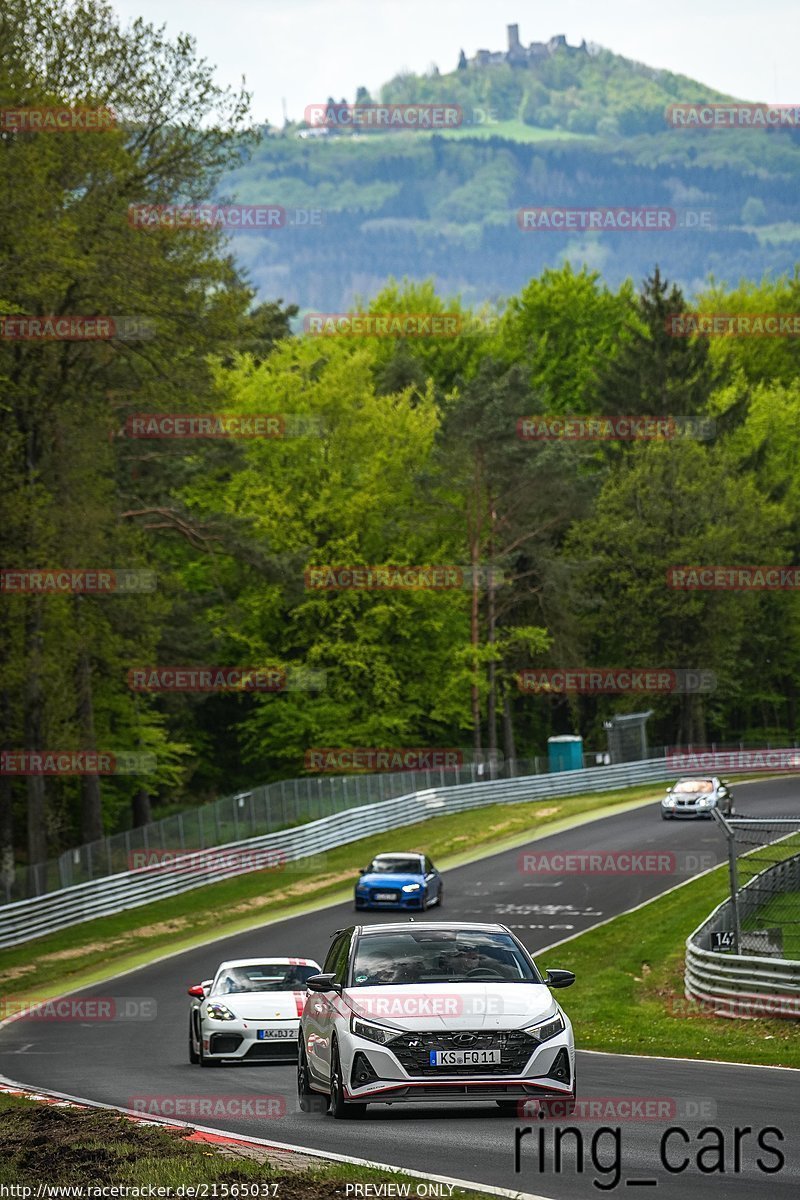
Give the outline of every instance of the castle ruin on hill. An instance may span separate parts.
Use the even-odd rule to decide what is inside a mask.
[[[574,54],[581,53],[591,54],[595,49],[583,40],[578,47],[568,46],[565,35],[557,35],[550,38],[548,42],[533,42],[526,48],[520,41],[518,24],[507,25],[508,47],[506,51],[491,51],[480,48],[471,59],[467,59],[462,49],[459,64],[459,69],[497,65],[509,65],[526,67],[537,61],[548,57],[561,50]]]

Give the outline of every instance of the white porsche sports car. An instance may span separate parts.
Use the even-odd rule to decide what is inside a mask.
[[[206,1067],[219,1065],[223,1060],[294,1060],[297,1055],[299,1020],[305,1002],[307,980],[321,969],[314,959],[267,957],[256,959],[229,960],[220,964],[215,978],[189,988],[188,992],[192,999],[189,1017],[189,1062]]]
[[[302,1112],[330,1109],[335,1118],[364,1116],[368,1103],[495,1102],[511,1113],[527,1100],[537,1099],[542,1109],[568,1117],[575,1109],[575,1055],[571,1023],[549,991],[574,983],[572,971],[550,970],[543,978],[523,944],[503,925],[418,922],[407,923],[352,926],[335,934],[322,974],[307,981],[308,995],[301,1021],[298,1064],[298,1100]]]

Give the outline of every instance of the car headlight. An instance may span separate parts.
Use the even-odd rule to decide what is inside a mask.
[[[672,797],[666,798],[661,803],[666,807],[671,808],[675,807],[676,801]]]
[[[225,1021],[237,1019],[236,1015],[225,1005],[221,1003],[215,1002],[208,1004],[206,1011],[207,1017],[216,1020]]]
[[[535,1038],[538,1042],[542,1043],[552,1038],[564,1030],[565,1026],[562,1014],[558,1012],[554,1016],[550,1017],[545,1020],[533,1025],[524,1027],[525,1031]]]
[[[421,889],[421,885],[418,883],[412,883],[402,886],[402,891],[408,893],[417,891]]]
[[[707,807],[711,803],[711,799],[708,797],[699,797],[697,801],[697,807]]]
[[[402,1031],[392,1029],[375,1024],[353,1016],[350,1023],[351,1032],[358,1036],[379,1044],[387,1044],[401,1036]]]

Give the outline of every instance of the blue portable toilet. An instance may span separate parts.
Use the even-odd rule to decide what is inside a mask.
[[[583,769],[583,738],[575,735],[561,735],[548,738],[548,751],[549,769],[550,773],[570,770]]]

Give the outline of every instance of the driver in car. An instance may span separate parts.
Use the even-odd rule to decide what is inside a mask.
[[[454,974],[465,975],[479,967],[486,966],[486,961],[482,953],[474,946],[459,947],[450,960],[450,969]]]

